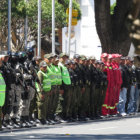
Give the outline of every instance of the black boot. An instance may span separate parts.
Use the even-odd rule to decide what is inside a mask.
[[[30,126],[26,121],[25,116],[21,116],[20,123],[21,121],[21,127],[24,128],[29,128]]]
[[[10,120],[5,120],[3,123],[3,127],[7,128],[8,129],[13,129],[12,124],[11,126]]]
[[[21,126],[16,120],[16,118],[12,118],[11,121],[13,128],[20,128]]]
[[[36,125],[36,123],[34,119],[33,118],[29,118],[29,116],[26,116],[26,119],[29,124],[31,124],[31,127],[35,127]]]

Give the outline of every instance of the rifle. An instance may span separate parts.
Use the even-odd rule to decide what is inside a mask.
[[[35,94],[40,98],[37,90],[35,86],[35,82],[37,82],[40,86],[41,88],[41,84],[38,78],[37,72],[33,66],[34,66],[31,61],[29,68],[27,65],[25,68],[29,75],[32,75],[33,77],[31,80],[33,88],[35,89]],[[33,78],[34,78],[34,79],[33,80]]]

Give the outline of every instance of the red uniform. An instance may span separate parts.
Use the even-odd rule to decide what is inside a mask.
[[[113,90],[112,94],[113,94],[111,105],[111,109],[112,107],[111,112],[112,115],[117,114],[117,105],[119,101],[120,88],[121,88],[122,81],[121,72],[119,68],[119,64],[115,62],[112,63],[113,67],[113,74],[114,80],[114,84],[113,88],[114,86]]]
[[[110,110],[112,95],[113,85],[114,81],[113,74],[112,66],[110,64],[106,64],[105,69],[106,67],[105,72],[106,70],[107,74],[108,85],[105,98],[104,103],[102,107],[102,115],[109,115],[110,114]]]

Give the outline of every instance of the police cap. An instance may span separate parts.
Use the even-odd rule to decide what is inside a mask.
[[[46,54],[45,53],[44,58],[48,59],[52,57],[51,54]]]
[[[58,56],[55,60],[55,61],[59,61],[59,60]]]
[[[65,53],[62,53],[58,56],[61,58],[65,56],[67,56],[67,57],[69,56]]]
[[[65,65],[69,65],[71,62],[71,60],[66,60]]]
[[[96,59],[95,56],[91,56],[90,55],[89,60],[95,60]]]
[[[40,62],[39,67],[47,67],[47,63],[45,61],[41,61],[43,62]]]

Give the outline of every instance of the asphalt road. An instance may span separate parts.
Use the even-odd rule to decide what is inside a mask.
[[[42,127],[33,128],[27,129],[23,129],[11,131],[8,131],[0,132],[0,140],[27,140],[29,139],[34,140],[38,140],[42,139],[47,140],[95,140],[99,139],[108,140],[119,140],[117,139],[126,140],[140,140],[140,117],[134,117],[132,118],[114,119],[106,120],[102,120],[83,122],[79,122],[63,124],[48,126],[47,125]]]

